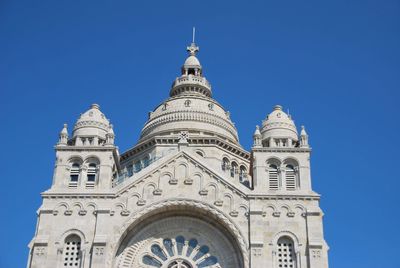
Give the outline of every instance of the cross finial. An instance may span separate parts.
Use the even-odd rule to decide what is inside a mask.
[[[195,53],[199,51],[199,47],[195,44],[195,27],[193,27],[192,36],[192,41],[191,45],[187,47],[187,51],[193,56],[197,54]]]

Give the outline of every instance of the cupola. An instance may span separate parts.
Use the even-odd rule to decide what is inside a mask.
[[[185,61],[181,69],[181,76],[175,79],[175,80],[170,91],[170,96],[172,97],[180,95],[199,95],[208,97],[212,97],[211,89],[211,85],[204,76],[203,78],[202,67],[200,62],[196,56],[196,54],[199,50],[199,48],[193,41],[187,49],[189,55]]]
[[[101,145],[105,143],[107,139],[107,135],[110,131],[111,126],[109,121],[101,111],[98,104],[92,104],[89,110],[88,110],[81,115],[75,124],[73,131],[73,135],[72,140],[76,146],[80,146],[95,145],[93,146]]]
[[[276,105],[271,113],[267,117],[263,122],[261,131],[262,139],[262,143],[264,147],[296,147],[298,140],[298,135],[296,127],[290,115],[289,115],[282,110],[282,106]]]

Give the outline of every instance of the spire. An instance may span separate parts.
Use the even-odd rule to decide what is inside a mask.
[[[192,37],[192,41],[191,45],[187,47],[187,51],[189,52],[191,56],[195,56],[197,51],[199,51],[199,47],[195,44],[195,27],[193,27]]]
[[[309,147],[308,140],[308,135],[305,129],[304,125],[301,126],[300,139],[300,147]]]
[[[262,136],[258,125],[257,124],[256,129],[253,135],[253,147],[262,147],[261,140]]]
[[[114,144],[115,135],[113,130],[113,126],[114,125],[110,124],[109,129],[106,135],[106,144]]]
[[[62,129],[59,135],[59,140],[58,145],[67,145],[68,139],[68,135],[67,124],[64,124]]]

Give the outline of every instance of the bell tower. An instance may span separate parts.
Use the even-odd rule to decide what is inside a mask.
[[[99,105],[93,104],[86,112],[82,114],[75,124],[71,138],[69,138],[67,126],[65,123],[59,135],[59,141],[55,147],[56,153],[56,162],[53,183],[50,191],[73,191],[111,189],[112,185],[112,179],[115,175],[118,169],[117,164],[118,152],[117,148],[114,144],[114,136],[113,127],[105,116],[100,110]]]

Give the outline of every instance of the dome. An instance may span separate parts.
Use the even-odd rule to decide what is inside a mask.
[[[173,135],[177,135],[182,131],[188,131],[190,136],[218,136],[234,143],[238,143],[238,136],[236,128],[230,119],[229,115],[220,104],[211,98],[198,95],[177,95],[179,96],[169,98],[163,103],[157,107],[150,113],[149,118],[142,130],[141,135],[141,140],[154,136]]]
[[[144,140],[154,136],[178,136],[181,131],[187,131],[190,136],[195,136],[208,137],[217,136],[232,143],[238,144],[238,136],[236,128],[230,119],[229,112],[226,112],[222,106],[212,98],[211,86],[207,80],[202,74],[202,69],[199,61],[196,56],[196,52],[200,49],[193,42],[187,49],[190,54],[187,58],[182,68],[182,73],[180,77],[176,78],[170,91],[170,98],[158,106],[149,114],[149,118],[142,130],[140,140]]]
[[[82,114],[77,121],[74,127],[73,133],[73,137],[80,136],[98,136],[104,138],[108,132],[110,127],[110,122],[100,110],[99,104],[92,104],[89,110]]]
[[[294,141],[298,141],[298,135],[296,127],[294,122],[288,114],[282,111],[282,106],[276,105],[271,113],[267,117],[263,122],[262,129],[261,128],[262,140],[266,140],[272,137],[277,138],[287,139],[288,138]]]
[[[191,67],[193,66],[200,67],[201,65],[199,61],[196,56],[192,55],[191,55],[185,60],[184,67]]]

